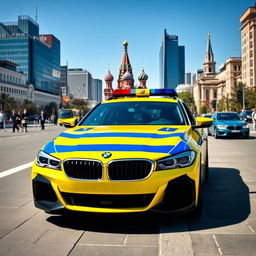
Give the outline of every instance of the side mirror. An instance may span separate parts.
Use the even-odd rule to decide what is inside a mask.
[[[196,118],[196,121],[197,125],[193,125],[192,128],[207,128],[211,126],[212,126],[213,121],[215,121],[211,118],[200,117]]]
[[[68,123],[64,123],[64,127],[69,128],[75,127],[73,126],[72,125]]]

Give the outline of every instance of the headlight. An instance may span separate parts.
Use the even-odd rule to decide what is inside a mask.
[[[157,171],[162,170],[173,169],[177,168],[181,168],[186,167],[192,165],[192,164],[194,161],[196,154],[194,151],[187,151],[170,157],[168,157],[163,159],[157,160],[157,165],[156,169]]]
[[[243,128],[249,128],[249,126],[250,125],[246,124],[241,127]]]
[[[222,129],[224,129],[228,127],[224,125],[223,125],[217,125],[217,128]]]
[[[54,169],[60,170],[60,165],[61,161],[58,159],[48,154],[43,151],[39,151],[38,155],[37,153],[36,163],[38,166],[45,167],[49,168]]]

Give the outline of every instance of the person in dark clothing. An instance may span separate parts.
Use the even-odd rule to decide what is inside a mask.
[[[46,115],[43,110],[41,110],[40,117],[39,118],[41,126],[41,130],[44,130],[45,128],[44,124],[45,126]]]
[[[14,122],[13,123],[13,134],[15,131],[16,128],[18,133],[19,130],[19,127],[20,117],[14,109],[12,112],[11,118],[10,116],[10,121]]]
[[[22,114],[21,115],[21,119],[22,131],[23,133],[24,129],[25,127],[25,132],[27,132],[28,117],[27,111],[25,108]]]

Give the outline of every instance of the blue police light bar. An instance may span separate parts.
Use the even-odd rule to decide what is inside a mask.
[[[167,88],[169,89],[116,89],[112,92],[112,96],[115,97],[127,97],[138,96],[142,97],[149,96],[163,96],[176,97],[178,96],[177,92],[173,89]]]

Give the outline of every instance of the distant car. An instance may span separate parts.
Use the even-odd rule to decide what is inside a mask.
[[[243,110],[240,114],[241,118],[245,121],[249,123],[253,122],[252,121],[252,115],[251,117],[252,113],[252,110]]]
[[[232,136],[242,136],[245,138],[249,138],[249,127],[247,123],[241,119],[240,115],[234,112],[215,112],[213,116],[212,117],[214,120],[213,124],[209,129],[210,134],[215,136],[216,140],[217,139],[221,137]]]
[[[66,125],[70,125],[68,126],[72,127],[76,126],[80,118],[79,114],[79,110],[77,109],[60,109],[58,115],[58,124],[62,126],[63,124]]]

